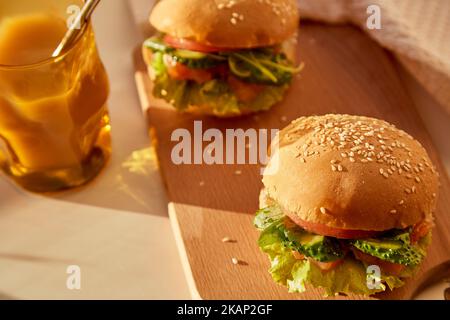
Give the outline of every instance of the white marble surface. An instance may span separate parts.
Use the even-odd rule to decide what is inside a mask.
[[[95,14],[94,24],[98,45],[111,81],[111,93],[109,101],[113,131],[113,156],[106,170],[88,187],[48,197],[31,195],[20,190],[7,180],[0,176],[0,298],[64,298],[185,299],[190,298],[167,215],[167,200],[153,157],[148,148],[150,144],[144,119],[141,112],[134,83],[131,51],[141,40],[133,16],[146,17],[149,9],[141,6],[147,2],[149,7],[152,0],[131,0],[134,5],[131,11],[126,0],[108,0],[101,3]],[[418,101],[419,109],[441,154],[448,172],[450,172],[450,146],[447,140],[450,135],[450,118],[433,105],[432,99]],[[66,267],[73,264],[80,265],[82,272],[82,288],[78,292],[66,289]],[[423,99],[423,95],[414,95],[420,90],[412,80],[408,84],[416,100]],[[437,294],[425,296],[439,298]]]

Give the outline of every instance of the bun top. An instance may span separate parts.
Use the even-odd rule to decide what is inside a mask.
[[[437,173],[426,151],[419,142],[403,131],[384,121],[368,117],[330,114],[322,116],[301,117],[279,132],[278,139],[272,146],[272,155],[264,173],[263,182],[269,197],[275,201],[285,210],[303,220],[342,229],[383,231],[394,228],[405,228],[425,219],[432,220],[432,213],[435,209],[439,182]]]
[[[298,31],[299,14],[296,0],[162,0],[155,7],[150,16],[150,23],[157,29],[174,37],[192,40],[202,44],[226,48],[247,48],[269,46],[282,43]]]

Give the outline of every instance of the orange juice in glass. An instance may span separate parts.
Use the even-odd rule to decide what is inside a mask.
[[[81,8],[84,3],[80,0],[16,0],[0,2],[0,164],[2,171],[28,190],[40,192],[55,191],[83,185],[97,175],[103,167],[110,154],[110,131],[109,118],[106,104],[109,91],[109,85],[106,73],[97,51],[93,30],[90,23],[83,28],[75,41],[57,57],[53,58],[52,54],[67,30],[69,6],[77,5]]]

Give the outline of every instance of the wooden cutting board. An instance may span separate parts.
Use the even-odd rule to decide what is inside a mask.
[[[171,160],[171,150],[178,142],[171,142],[171,133],[178,128],[185,128],[192,132],[194,120],[202,120],[203,132],[209,128],[217,128],[221,130],[237,128],[282,128],[298,116],[332,113],[344,113],[364,115],[385,119],[416,137],[427,149],[441,174],[441,188],[432,245],[420,271],[404,287],[393,292],[375,296],[384,299],[409,299],[421,288],[429,282],[450,272],[450,183],[432,142],[399,75],[392,57],[362,32],[350,26],[328,26],[312,23],[303,24],[299,36],[299,58],[306,66],[300,77],[296,78],[285,100],[268,112],[235,119],[221,119],[179,114],[151,96],[151,84],[139,51],[135,53],[137,85],[143,107],[147,114],[151,133],[154,139],[162,173],[170,200],[169,211],[188,280],[194,298],[211,299],[321,299],[324,291],[316,289],[300,294],[288,294],[286,288],[274,284],[268,272],[269,260],[259,249],[256,243],[259,234],[252,225],[253,214],[258,208],[258,197],[261,186],[260,165],[175,165]],[[220,240],[226,236],[235,241],[225,243]],[[231,262],[234,257],[241,261],[237,266]],[[350,296],[357,299],[365,297]]]

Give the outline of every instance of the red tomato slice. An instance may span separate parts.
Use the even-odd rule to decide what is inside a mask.
[[[181,63],[175,62],[169,55],[165,55],[164,58],[165,64],[167,68],[167,71],[170,77],[176,80],[192,80],[201,83],[207,82],[213,78],[213,72],[209,69],[193,69],[186,66]]]
[[[198,69],[192,69],[185,66],[182,64],[178,63],[174,66],[168,67],[167,71],[170,77],[176,80],[191,80],[195,81],[199,83],[203,83],[208,81],[212,79],[212,73],[206,70]]]
[[[371,265],[378,265],[381,271],[391,275],[398,275],[407,267],[403,265],[386,261],[383,260],[365,253],[353,247],[352,246],[352,251],[357,259]]]
[[[228,84],[232,89],[239,101],[246,102],[250,102],[254,100],[264,89],[264,85],[253,84],[244,82],[235,77],[230,75],[228,78]]]
[[[228,48],[224,48],[216,47],[198,43],[194,41],[181,38],[176,38],[169,35],[165,35],[163,41],[173,48],[182,49],[201,52],[205,53],[209,53],[229,51],[233,50],[234,49]]]
[[[213,79],[214,78],[226,78],[228,71],[227,67],[224,65],[219,65],[215,67],[206,69],[196,69],[190,68],[181,63],[175,61],[168,55],[164,55],[164,61],[167,68],[167,71],[170,77],[177,80],[191,80],[195,81],[199,83],[203,83]]]
[[[316,234],[338,238],[343,239],[361,239],[374,237],[380,234],[380,231],[353,230],[347,229],[342,229],[330,227],[322,224],[310,222],[301,219],[293,213],[286,214],[298,225],[306,230]]]
[[[340,259],[330,262],[320,262],[311,258],[308,258],[311,262],[318,266],[322,271],[329,271],[335,268],[341,264],[343,263],[344,259]]]
[[[424,220],[414,225],[410,236],[411,241],[412,245],[428,234],[431,229],[433,225],[431,222]]]

